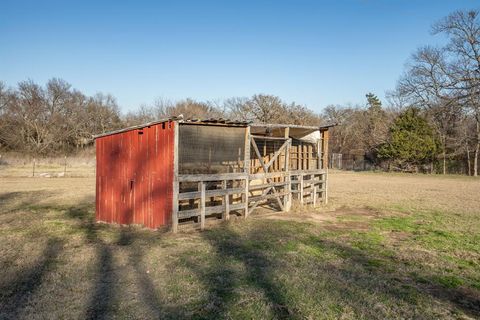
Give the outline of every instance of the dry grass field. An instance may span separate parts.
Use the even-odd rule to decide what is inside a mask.
[[[480,318],[480,180],[466,177],[339,172],[330,173],[330,201],[327,207],[292,212],[288,214],[258,215],[246,220],[237,220],[210,228],[206,231],[175,234],[155,232],[135,227],[120,227],[94,223],[94,178],[86,171],[89,177],[27,178],[21,169],[4,168],[0,171],[0,319],[88,318],[235,319],[383,319],[387,318],[454,319]]]

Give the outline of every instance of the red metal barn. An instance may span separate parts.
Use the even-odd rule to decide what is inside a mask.
[[[290,211],[292,199],[296,199],[301,205],[327,203],[328,149],[328,129],[333,125],[309,126],[274,124],[257,124],[219,119],[193,120],[179,117],[162,120],[103,134],[96,136],[97,169],[96,174],[96,220],[109,223],[142,225],[152,229],[169,226],[175,233],[179,225],[192,224],[204,229],[206,220],[212,221],[218,219],[228,220],[231,214],[247,218],[254,210],[264,208],[279,211]]]
[[[96,221],[124,224],[140,224],[152,229],[171,224],[174,159],[174,138],[176,122],[170,121],[164,121],[145,126],[118,131],[96,137]]]

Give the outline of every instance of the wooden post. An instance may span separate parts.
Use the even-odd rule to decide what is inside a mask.
[[[322,131],[323,144],[322,148],[323,158],[323,169],[327,169],[328,167],[328,139],[329,135],[328,134],[328,130],[323,130],[325,131]]]
[[[202,181],[200,183],[199,181],[200,187],[201,196],[200,199],[200,229],[203,230],[204,230],[205,226],[205,194],[206,190],[205,183],[206,182]]]
[[[303,173],[301,173],[299,177],[300,179],[299,188],[300,188],[299,192],[300,198],[300,204],[303,205],[304,201],[303,197],[304,195],[304,188]]]
[[[308,165],[307,167],[308,161],[308,146],[306,145],[302,142],[302,146],[303,160],[303,166],[302,170],[308,170]]]
[[[244,201],[245,208],[244,209],[244,217],[247,218],[249,214],[249,178],[248,176],[250,172],[250,147],[251,143],[250,138],[250,126],[245,127],[245,142],[244,153],[245,151],[244,158],[244,173],[246,173],[247,177],[245,178],[244,187],[245,187],[244,194],[242,197]]]
[[[328,204],[328,169],[326,169],[326,171],[324,175],[324,181],[323,185],[324,189],[323,195],[324,199],[324,204]]]
[[[225,220],[229,220],[230,216],[229,214],[230,210],[230,202],[229,195],[227,192],[224,197],[224,210],[225,210],[223,218]],[[227,188],[227,180],[223,180],[222,185],[223,189],[226,190]]]
[[[284,169],[286,173],[286,175],[284,178],[286,183],[287,183],[284,187],[285,192],[286,190],[286,194],[284,197],[284,211],[288,212],[290,211],[291,203],[291,184],[290,167],[289,163],[290,157],[291,139],[289,137],[289,127],[285,127],[284,137],[289,140],[288,141],[287,147],[285,149],[285,154]]]
[[[34,177],[35,173],[36,160],[37,159],[33,158],[33,166],[32,177]]]
[[[316,168],[314,169],[321,169],[322,163],[321,164],[322,159],[322,155],[321,148],[322,144],[321,143],[321,139],[317,139],[316,147],[317,151],[317,155]]]
[[[317,187],[315,184],[313,187],[313,207],[315,208],[317,200]]]
[[[324,131],[323,132],[323,168],[325,171],[324,178],[324,182],[323,186],[324,190],[323,197],[324,195],[324,203],[327,204],[328,202],[328,142],[329,136],[328,129]]]
[[[175,234],[178,230],[178,212],[179,208],[178,197],[179,192],[178,169],[178,153],[179,131],[179,122],[173,122],[174,128],[174,155],[173,172],[174,170],[173,179],[173,185],[172,208],[172,230]]]

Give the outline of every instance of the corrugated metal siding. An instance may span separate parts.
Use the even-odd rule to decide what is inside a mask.
[[[173,194],[174,128],[175,122],[166,122],[147,127],[98,138],[96,142],[97,169],[96,174],[96,220],[106,222],[124,224],[140,224],[150,228],[157,228],[171,223],[172,200]]]

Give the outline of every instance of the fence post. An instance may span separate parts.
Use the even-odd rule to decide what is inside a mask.
[[[178,126],[179,122],[173,122],[174,130],[174,150],[173,154],[174,158],[173,169],[173,185],[172,208],[172,230],[175,234],[178,230],[178,221],[179,223],[178,217],[179,205],[178,196],[179,192],[178,169],[178,152],[179,134],[179,130]]]
[[[301,173],[300,176],[300,188],[299,192],[300,198],[300,204],[303,205],[304,201],[303,196],[304,198],[304,188],[303,173]]]
[[[201,196],[200,201],[200,229],[203,230],[204,230],[205,226],[205,194],[206,192],[205,183],[206,182],[202,181],[200,183]]]
[[[245,175],[244,196],[241,198],[245,201],[245,205],[244,212],[245,210],[244,216],[245,220],[248,217],[249,213],[249,186],[250,162],[250,148],[251,144],[250,137],[250,126],[247,126],[245,129],[244,153],[244,171]]]
[[[35,173],[36,160],[37,159],[33,158],[33,168],[32,177],[34,177]]]
[[[224,196],[224,205],[225,207],[224,220],[229,220],[230,216],[229,211],[230,213],[230,201],[228,192],[226,192]],[[227,180],[223,180],[222,185],[224,190],[226,190],[228,189]]]

